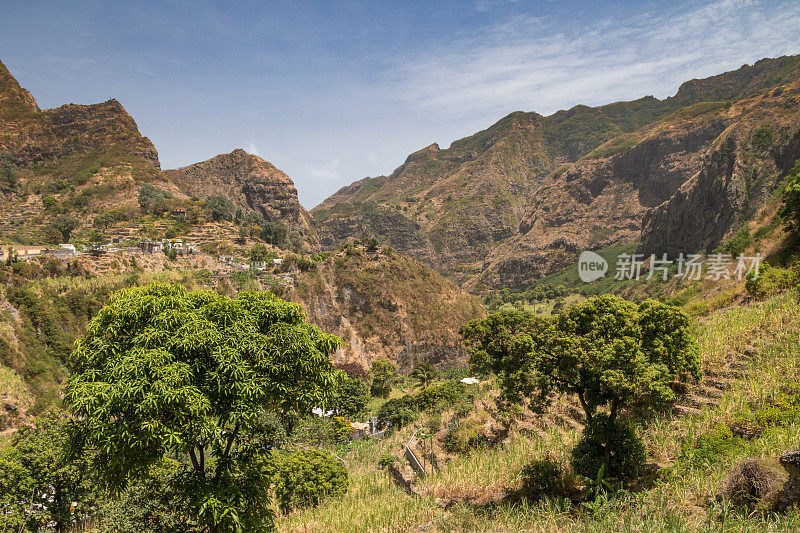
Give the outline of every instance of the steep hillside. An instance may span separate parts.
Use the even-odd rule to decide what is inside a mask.
[[[800,56],[762,60],[729,73],[684,83],[675,95],[662,101],[651,97],[592,108],[580,106],[545,117],[532,113],[514,112],[485,131],[455,142],[444,151],[434,144],[409,156],[405,163],[388,176],[364,179],[342,189],[313,210],[322,244],[331,247],[349,239],[372,235],[387,240],[397,249],[415,257],[469,287],[522,283],[571,259],[560,259],[564,246],[552,245],[562,237],[567,245],[596,246],[636,239],[645,213],[666,200],[698,170],[702,152],[736,118],[724,116],[731,108],[728,103],[797,78],[800,67]],[[536,248],[535,257],[524,257],[514,264],[516,249]],[[610,180],[616,182],[611,189],[602,185]],[[598,201],[590,210],[579,206],[593,203]],[[536,227],[531,240],[525,237]]]
[[[268,221],[282,221],[309,236],[313,234],[313,226],[308,214],[299,203],[295,186],[289,177],[270,163],[241,149],[237,149],[230,153],[218,155],[208,160],[178,169],[165,171],[166,177],[189,196],[205,199],[211,196],[223,196],[228,198],[239,208],[255,211]]]
[[[483,315],[483,309],[474,298],[430,268],[389,251],[369,252],[362,248],[349,248],[319,263],[314,269],[298,273],[294,285],[285,296],[304,305],[311,322],[343,338],[345,344],[334,357],[338,364],[356,364],[367,370],[375,359],[386,358],[397,362],[402,370],[409,371],[417,361],[428,361],[441,368],[463,365],[467,359],[459,333],[461,325]]]

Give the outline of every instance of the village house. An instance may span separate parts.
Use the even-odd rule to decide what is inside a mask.
[[[0,248],[0,260],[6,261],[9,254],[13,254],[15,252],[18,259],[22,260],[41,255],[47,252],[48,247],[44,245],[36,245],[32,246],[26,245],[2,245]]]

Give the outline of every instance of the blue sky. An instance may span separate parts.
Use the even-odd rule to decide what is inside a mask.
[[[390,173],[409,153],[435,141],[442,146],[486,127],[516,109],[546,114],[581,103],[595,105],[652,94],[661,98],[673,94],[683,80],[711,75],[766,57],[800,52],[800,3],[795,0],[737,0],[629,2],[490,0],[460,1],[320,2],[40,2],[5,0],[0,11],[0,58],[44,108],[71,102],[89,104],[117,97],[135,118],[142,133],[154,140],[164,169],[185,165],[240,147],[271,161],[294,179],[304,206],[311,208],[340,187],[362,177]]]

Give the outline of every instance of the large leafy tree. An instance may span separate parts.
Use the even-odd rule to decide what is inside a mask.
[[[93,446],[111,487],[122,488],[128,480],[145,479],[151,467],[166,457],[179,458],[185,466],[171,480],[194,514],[192,518],[209,531],[257,531],[272,526],[272,516],[266,492],[272,473],[270,457],[258,439],[259,418],[266,412],[305,412],[325,402],[334,382],[334,371],[329,357],[342,341],[307,323],[300,307],[263,292],[243,292],[233,300],[207,290],[191,292],[180,286],[155,284],[118,291],[88,325],[85,336],[77,342],[71,359],[72,373],[65,386],[65,401],[83,424],[86,443]]]
[[[692,337],[690,318],[678,308],[651,300],[636,305],[616,296],[604,295],[567,308],[550,320],[520,311],[504,311],[470,323],[462,328],[462,334],[471,352],[470,362],[475,370],[495,374],[502,390],[501,399],[508,404],[528,401],[533,409],[542,411],[556,394],[576,394],[582,406],[588,426],[592,427],[599,410],[603,410],[602,423],[612,428],[622,407],[653,406],[675,400],[675,394],[669,386],[671,380],[683,373],[699,377],[700,367],[698,348]],[[607,461],[611,451],[607,445],[603,451]]]

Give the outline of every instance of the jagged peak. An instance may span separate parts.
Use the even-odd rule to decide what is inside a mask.
[[[39,107],[35,100],[29,91],[20,86],[18,82],[5,65],[0,60],[0,103],[7,106],[10,104],[23,109],[29,112],[39,112]]]

